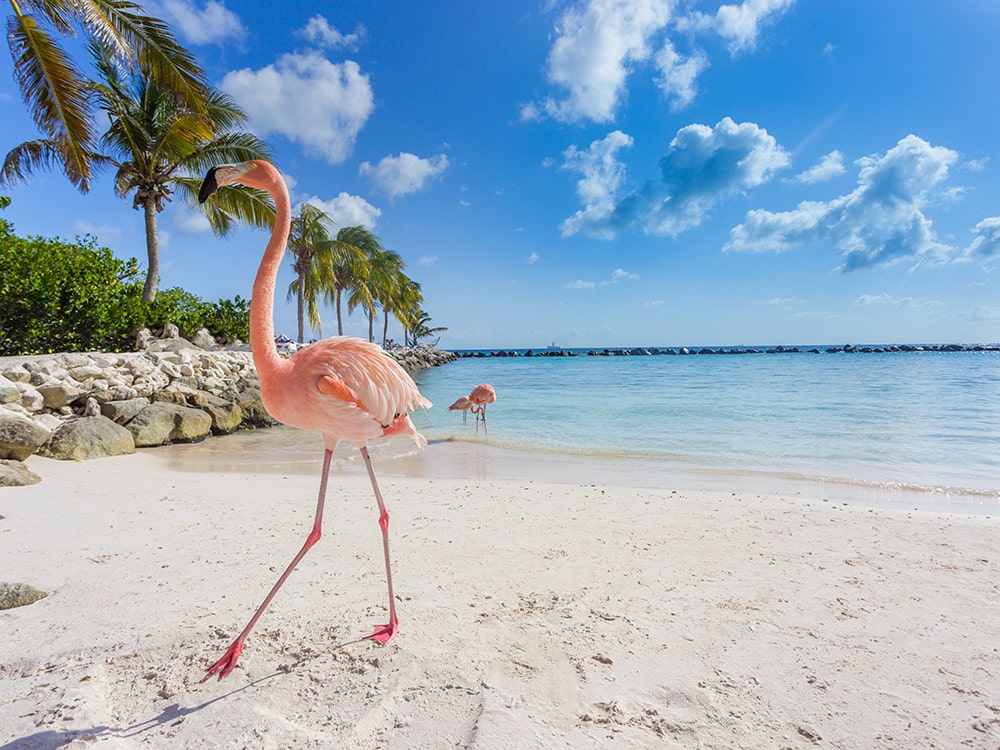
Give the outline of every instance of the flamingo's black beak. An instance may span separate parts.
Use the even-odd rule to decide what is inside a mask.
[[[219,167],[211,167],[205,177],[199,192],[199,203],[204,203],[219,187],[216,177],[216,173]]]

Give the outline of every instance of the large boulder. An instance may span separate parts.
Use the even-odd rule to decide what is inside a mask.
[[[122,400],[110,401],[101,404],[101,414],[105,417],[121,425],[126,424],[151,403],[148,398],[140,397]]]
[[[155,446],[174,441],[193,441],[203,438],[211,432],[212,418],[203,410],[160,401],[152,403],[133,418],[125,427],[133,434],[136,447]]]
[[[68,420],[59,427],[45,445],[39,450],[39,454],[56,459],[79,460],[135,453],[135,441],[130,431],[103,416],[92,416]]]
[[[5,409],[0,409],[0,459],[10,459],[22,461],[37,451],[49,438],[51,433],[28,418]]]
[[[248,427],[268,427],[278,424],[266,410],[262,401],[260,392],[258,388],[248,387],[237,395],[235,403],[240,407],[243,416],[242,425]]]
[[[17,607],[29,605],[47,596],[45,592],[39,590],[29,585],[21,583],[12,583],[0,582],[0,610],[9,609]]]
[[[208,392],[194,389],[188,396],[189,403],[203,410],[210,415],[212,422],[212,431],[216,434],[228,434],[239,428],[244,418],[243,411],[239,404],[232,402]]]
[[[20,461],[12,460],[0,459],[0,487],[5,487],[26,486],[35,484],[41,481],[41,477],[29,470],[25,464]]]
[[[57,409],[72,403],[84,395],[84,392],[70,383],[64,382],[51,381],[37,386],[37,390],[42,396],[44,400],[44,407],[52,409]]]

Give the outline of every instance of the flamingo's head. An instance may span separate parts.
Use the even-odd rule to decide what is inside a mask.
[[[259,160],[251,160],[240,163],[219,165],[211,168],[207,173],[199,192],[199,203],[203,203],[215,192],[221,187],[234,183],[246,184],[254,182],[246,178],[266,163]],[[256,187],[255,183],[248,186]]]

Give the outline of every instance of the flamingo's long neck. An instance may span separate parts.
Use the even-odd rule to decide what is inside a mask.
[[[278,271],[285,252],[291,221],[290,199],[285,182],[273,167],[267,164],[264,168],[272,172],[266,189],[275,202],[276,211],[274,225],[253,285],[250,309],[250,340],[254,363],[259,373],[268,373],[281,369],[283,361],[276,351],[273,318],[274,296]]]

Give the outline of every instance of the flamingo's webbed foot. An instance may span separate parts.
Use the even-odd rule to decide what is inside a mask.
[[[395,635],[398,628],[398,621],[394,617],[390,623],[376,626],[373,632],[366,638],[375,641],[382,645],[386,643]]]
[[[218,679],[221,680],[231,673],[235,667],[244,645],[242,640],[237,639],[228,649],[221,659],[208,668],[204,677],[201,682],[207,681],[218,672]]]

